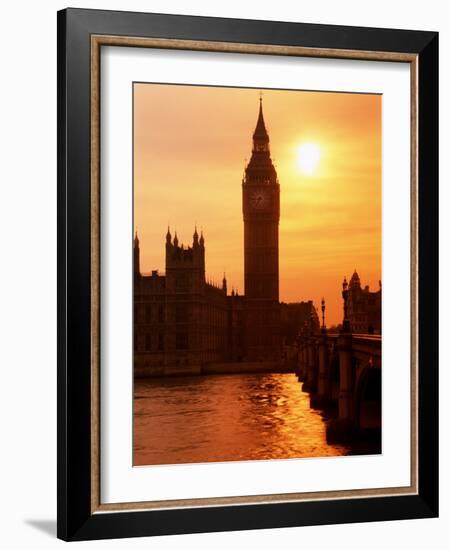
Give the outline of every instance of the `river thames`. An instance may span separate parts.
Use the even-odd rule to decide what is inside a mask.
[[[344,445],[327,444],[325,434],[325,422],[321,412],[311,409],[309,405],[309,395],[301,390],[301,385],[294,374],[239,374],[233,375],[191,376],[183,377],[138,379],[135,384],[134,398],[134,465],[194,463],[310,457],[320,457],[359,454],[356,450]]]

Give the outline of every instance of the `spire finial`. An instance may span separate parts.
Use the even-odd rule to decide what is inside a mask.
[[[195,223],[195,230],[193,236],[193,244],[196,245],[198,244],[198,239],[199,235],[198,237],[197,225]]]
[[[269,137],[265,125],[263,113],[262,102],[262,91],[260,91],[259,100],[259,112],[256,126],[253,135],[253,139],[263,143],[268,143]]]

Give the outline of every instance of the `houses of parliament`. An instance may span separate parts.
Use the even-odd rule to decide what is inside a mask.
[[[204,235],[194,229],[191,246],[180,245],[177,235],[167,230],[165,246],[165,275],[155,270],[148,274],[142,274],[140,264],[140,243],[137,233],[134,240],[134,367],[136,376],[148,376],[184,372],[201,372],[206,365],[225,363],[260,363],[281,364],[283,357],[283,345],[305,322],[318,327],[319,323],[317,313],[311,301],[288,304],[279,302],[279,248],[280,184],[270,155],[269,138],[264,119],[262,101],[260,97],[259,113],[253,136],[252,153],[242,180],[242,201],[244,232],[244,295],[239,295],[233,291],[229,294],[225,275],[220,286],[208,282],[205,271],[205,258],[207,246]]]

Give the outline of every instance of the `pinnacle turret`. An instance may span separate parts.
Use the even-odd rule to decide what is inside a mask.
[[[356,287],[360,287],[360,278],[356,270],[356,268],[350,280],[349,286],[352,288]]]
[[[222,289],[226,294],[227,290],[227,284],[226,275],[224,272],[222,283]]]
[[[135,278],[140,276],[140,255],[139,240],[138,235],[136,229],[134,240],[133,260],[134,268],[134,274]]]

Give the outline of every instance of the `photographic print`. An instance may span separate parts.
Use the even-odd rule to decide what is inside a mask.
[[[381,95],[134,83],[134,412],[133,465],[171,464],[334,456],[381,453]]]

